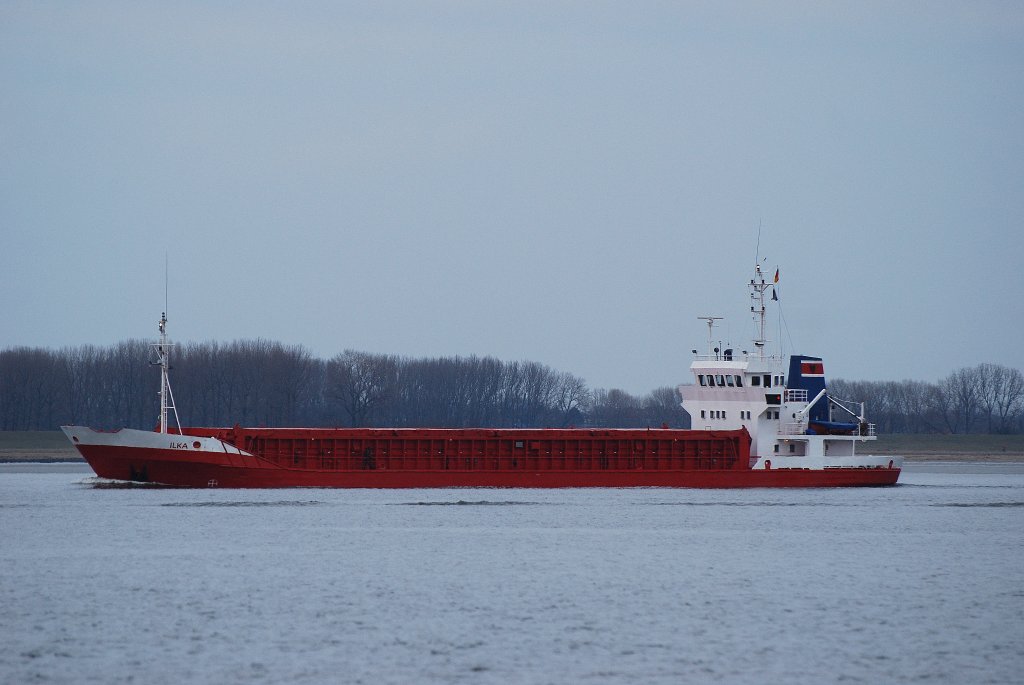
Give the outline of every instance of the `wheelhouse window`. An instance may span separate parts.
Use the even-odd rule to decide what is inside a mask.
[[[703,374],[699,374],[698,377],[699,385],[702,386],[706,386],[705,377]]]
[[[761,383],[761,377],[756,375],[751,377],[751,385],[754,387],[759,387]]]
[[[742,376],[736,374],[735,378],[736,386],[739,387],[743,387],[742,378]]]
[[[771,387],[771,375],[766,373],[763,377],[764,385],[764,387]]]
[[[734,376],[730,375],[729,375],[727,376],[726,377],[726,382],[727,386],[731,387],[735,387],[735,383]]]
[[[715,376],[716,385],[719,387],[724,387],[725,384],[723,375],[720,374]]]

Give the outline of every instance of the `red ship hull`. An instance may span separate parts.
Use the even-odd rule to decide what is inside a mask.
[[[188,428],[180,436],[128,431],[104,434],[74,426],[64,429],[99,477],[184,487],[259,488],[302,487],[353,488],[417,488],[484,487],[525,488],[612,487],[743,488],[886,486],[896,484],[900,468],[752,469],[747,431],[588,429],[232,429]]]

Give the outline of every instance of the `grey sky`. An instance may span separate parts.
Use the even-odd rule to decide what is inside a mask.
[[[727,316],[720,334],[745,349],[752,334],[744,285],[753,265],[758,223],[769,270],[780,267],[785,351],[821,355],[832,378],[934,380],[959,367],[989,361],[1020,367],[1018,346],[1024,335],[1021,299],[1024,214],[1024,5],[1017,3],[508,3],[7,3],[0,6],[0,321],[0,345],[57,346],[153,336],[164,296],[164,254],[170,255],[170,331],[179,341],[260,337],[304,345],[325,358],[345,348],[416,356],[470,354],[534,360],[583,376],[591,385],[640,392],[688,379],[689,350],[704,346],[703,314]]]

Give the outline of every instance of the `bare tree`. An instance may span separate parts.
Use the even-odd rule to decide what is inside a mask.
[[[375,411],[395,394],[398,376],[398,360],[393,357],[347,350],[331,359],[327,366],[329,388],[334,397],[340,401],[353,426],[362,426],[369,425]]]
[[[594,427],[634,427],[646,425],[643,402],[629,393],[620,389],[599,389],[594,391],[592,404],[587,416],[587,425]]]
[[[1014,419],[1024,408],[1024,377],[1019,370],[995,364],[981,364],[976,369],[979,393],[979,405],[984,408],[987,419],[989,433],[1009,433],[1012,429]]]
[[[579,422],[584,418],[582,412],[589,406],[591,394],[583,379],[568,373],[559,373],[556,378],[556,384],[553,394],[553,408],[558,414],[561,420],[559,425],[563,427]]]
[[[681,398],[676,388],[666,386],[653,390],[643,401],[644,410],[647,426],[665,426],[673,428],[689,428],[690,426],[687,414],[683,410],[681,404]]]
[[[981,401],[979,378],[975,370],[967,368],[961,368],[951,374],[944,382],[954,403],[954,407],[961,418],[964,433],[970,433],[974,427]]]
[[[0,352],[0,430],[51,430],[61,423],[67,421],[70,414],[66,389],[67,383],[66,369],[60,354],[44,348],[17,347]]]

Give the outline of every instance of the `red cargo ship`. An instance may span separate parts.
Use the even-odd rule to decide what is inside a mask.
[[[279,487],[398,488],[469,487],[690,487],[703,488],[876,486],[895,484],[900,472],[899,465],[884,457],[853,457],[852,441],[870,438],[852,434],[804,437],[811,446],[841,440],[850,447],[827,459],[786,455],[763,458],[751,453],[751,434],[746,424],[699,430],[655,429],[494,429],[264,428],[180,428],[168,378],[169,362],[165,315],[160,320],[160,341],[155,344],[162,376],[160,425],[156,431],[125,429],[109,432],[76,425],[61,428],[100,478],[187,487],[268,488]],[[730,393],[723,387],[714,397],[716,407],[729,398],[759,409],[758,416],[770,417],[777,402],[762,392]],[[789,431],[777,436],[777,444],[792,444],[800,437]],[[729,379],[742,385],[742,377],[737,371]],[[773,430],[771,421],[753,424]],[[176,427],[168,426],[172,414]]]
[[[181,433],[126,430],[103,432],[73,425],[63,429],[99,477],[189,487],[267,488],[276,487],[400,488],[467,487],[632,487],[647,486],[717,488],[744,487],[812,487],[892,484],[900,471],[888,468],[752,469],[749,434],[744,429],[721,431],[652,429],[451,429],[185,428]]]

